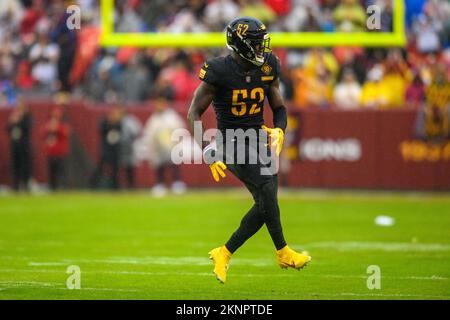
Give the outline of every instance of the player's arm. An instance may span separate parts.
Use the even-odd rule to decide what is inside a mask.
[[[284,101],[279,87],[280,86],[279,77],[270,83],[268,94],[268,101],[273,113],[273,118],[274,128],[268,128],[265,126],[262,128],[267,131],[271,139],[272,146],[276,147],[276,152],[278,156],[281,151],[284,138],[284,133],[286,129],[287,125],[287,116],[286,109],[284,105]]]
[[[214,85],[209,84],[203,81],[196,90],[188,112],[188,119],[192,132],[194,132],[195,122],[197,121],[201,121],[201,117],[207,109],[212,101],[217,89]],[[224,178],[226,176],[224,172],[227,168],[225,164],[221,161],[213,161],[209,164],[212,175],[215,181],[219,183],[220,177]],[[202,137],[195,137],[201,140],[196,142],[202,147],[205,157],[211,157],[211,153],[209,156],[206,154],[210,153],[215,152],[214,148],[205,141],[203,141]],[[203,124],[201,124],[202,128],[202,132],[204,131]]]
[[[207,109],[211,103],[216,92],[216,87],[212,85],[202,81],[196,90],[193,97],[188,113],[188,119],[191,130],[194,132],[194,124],[197,120],[201,122],[201,118],[203,114]],[[203,141],[202,137],[195,137],[201,139],[197,142],[202,149],[207,146],[207,142]],[[202,125],[202,133],[203,131],[203,123]]]
[[[284,100],[281,93],[280,88],[280,82],[278,77],[270,84],[268,94],[268,100],[273,113],[273,119],[274,127],[282,129],[284,133],[287,126],[287,116],[286,109],[284,105]]]

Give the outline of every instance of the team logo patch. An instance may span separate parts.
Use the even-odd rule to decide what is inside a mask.
[[[272,69],[272,67],[270,67],[266,62],[261,68],[262,71],[267,75],[269,75],[271,73]]]

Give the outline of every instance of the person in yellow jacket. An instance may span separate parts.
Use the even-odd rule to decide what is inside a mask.
[[[383,70],[381,65],[376,65],[368,73],[366,82],[363,85],[361,95],[361,106],[365,108],[377,109],[386,108],[389,102],[390,98],[390,89],[383,80]]]

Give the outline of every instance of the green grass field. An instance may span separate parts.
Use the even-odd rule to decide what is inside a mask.
[[[250,195],[244,190],[225,190],[218,192],[191,192],[182,196],[170,196],[160,199],[153,198],[146,193],[65,193],[54,195],[28,196],[24,195],[0,197],[0,299],[450,299],[450,195],[446,194],[318,192],[287,191],[280,194],[280,204],[285,235],[290,246],[299,250],[308,250],[313,258],[311,264],[301,271],[280,269],[275,262],[275,252],[265,226],[233,256],[226,285],[219,284],[212,273],[212,266],[207,254],[209,250],[225,242],[238,225],[242,216],[251,205]],[[81,290],[69,290],[66,286],[66,268],[72,264],[81,267]],[[381,268],[381,289],[368,290],[367,285],[367,267],[376,264]],[[395,225],[390,227],[376,226],[374,220],[379,214],[395,217]]]

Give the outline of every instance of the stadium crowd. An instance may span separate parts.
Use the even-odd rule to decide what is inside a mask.
[[[96,103],[112,103],[135,104],[147,101],[186,102],[186,107],[198,82],[198,70],[205,59],[227,53],[227,48],[198,49],[194,48],[101,48],[98,44],[100,29],[99,1],[91,0],[66,1],[60,0],[7,0],[0,3],[0,108],[14,108],[8,128],[11,140],[21,132],[16,149],[12,151],[19,174],[14,177],[15,187],[26,181],[30,175],[29,140],[30,122],[22,98],[49,97],[61,92]],[[450,133],[450,3],[445,0],[412,0],[406,2],[406,18],[407,46],[403,48],[373,48],[351,47],[315,48],[278,48],[274,50],[282,62],[281,79],[283,93],[291,110],[310,108],[352,110],[365,108],[376,109],[411,108],[418,111],[416,134],[420,137],[438,136],[448,138]],[[324,32],[391,32],[393,27],[393,0],[183,0],[169,1],[115,0],[114,27],[116,32],[197,32],[222,31],[228,22],[237,16],[253,16],[263,21],[270,31],[305,32],[313,31]],[[60,141],[48,147],[50,186],[56,189],[60,184],[62,161],[67,155],[69,128],[63,121],[63,116],[57,109],[52,114],[43,131],[49,141]],[[118,148],[108,145],[112,136],[108,130],[122,130],[122,118],[127,118],[114,108],[99,126],[102,137],[102,155],[89,183],[94,186],[98,184],[105,163],[112,166],[112,185],[117,188]],[[367,7],[374,4],[382,8],[380,30],[366,30]],[[79,29],[69,29],[66,22],[70,14],[65,9],[73,3],[81,8],[81,24]],[[159,183],[162,186],[168,161],[153,160]],[[133,186],[132,158],[125,165],[129,185]],[[176,115],[170,111],[159,117],[173,120]],[[175,182],[179,179],[176,167],[173,173]]]
[[[224,49],[165,49],[101,48],[91,39],[99,34],[99,2],[92,0],[67,1],[57,0],[7,0],[0,3],[0,92],[2,105],[13,105],[19,92],[32,96],[64,91],[97,102],[106,101],[118,93],[124,101],[132,103],[159,97],[181,101],[188,100],[197,84],[197,72],[204,59],[218,54],[225,53]],[[444,0],[416,0],[407,2],[406,20],[408,43],[406,49],[372,49],[343,47],[300,49],[279,48],[275,50],[282,61],[282,80],[285,97],[296,108],[325,108],[334,107],[342,109],[420,107],[427,99],[426,90],[440,79],[446,83],[441,89],[448,92],[450,56],[449,42],[450,26],[450,4]],[[116,0],[115,5],[115,32],[196,32],[221,31],[232,18],[239,15],[255,16],[267,24],[270,31],[306,32],[311,31],[331,32],[336,31],[366,31],[366,8],[373,3],[382,8],[380,32],[392,31],[392,0],[345,1],[327,0],[186,0],[168,1]],[[69,14],[65,8],[72,3],[81,7],[81,30],[69,30],[66,23]]]

